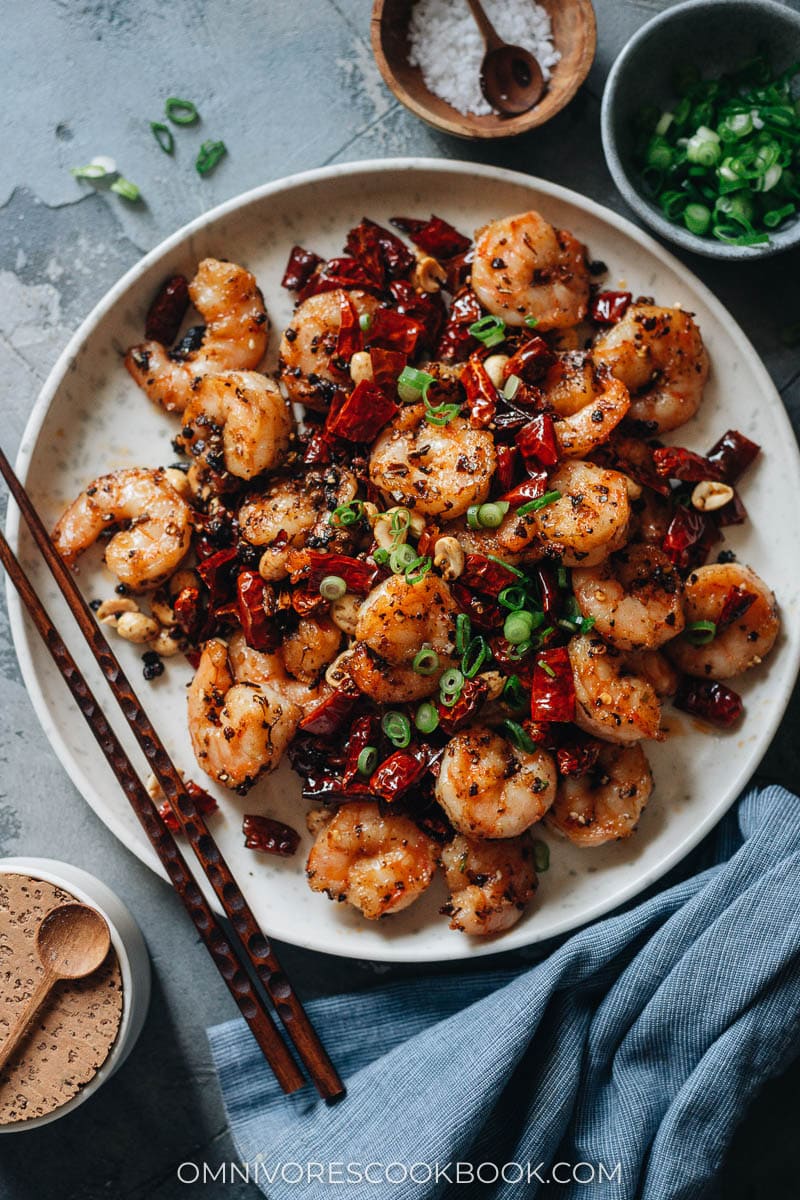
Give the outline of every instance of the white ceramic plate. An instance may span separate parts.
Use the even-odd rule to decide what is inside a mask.
[[[714,368],[701,414],[677,439],[706,450],[723,430],[734,426],[764,446],[762,458],[746,479],[744,494],[752,522],[730,532],[728,544],[775,588],[784,616],[782,640],[769,662],[740,681],[748,712],[742,726],[728,735],[699,732],[685,716],[668,719],[678,736],[649,748],[657,790],[634,837],[627,843],[583,851],[551,838],[552,865],[529,912],[505,937],[486,943],[450,931],[437,910],[445,897],[440,880],[408,911],[374,925],[352,910],[310,892],[302,875],[306,846],[290,861],[260,856],[243,848],[241,813],[266,812],[304,829],[304,808],[296,778],[285,766],[242,799],[220,791],[221,813],[212,820],[214,834],[265,930],[286,942],[335,954],[391,961],[431,961],[465,958],[531,943],[580,925],[637,894],[685,855],[723,814],[751,775],[781,720],[799,660],[800,463],[793,434],[777,393],[746,336],[708,290],[656,242],[623,219],[568,190],[519,174],[470,164],[423,160],[396,160],[327,168],[265,186],[225,204],[189,225],[149,254],[114,287],[77,332],[51,374],[29,421],[17,466],[45,520],[50,523],[91,478],[116,467],[170,463],[177,422],[151,406],[126,374],[119,353],[142,336],[144,314],[163,277],[179,271],[191,276],[198,260],[207,254],[240,261],[256,273],[272,318],[271,357],[291,311],[290,297],[278,286],[290,246],[296,241],[328,256],[340,251],[346,231],[365,214],[383,223],[393,214],[425,216],[433,210],[468,232],[490,219],[535,206],[550,220],[573,231],[609,268],[608,287],[619,284],[666,304],[680,303],[697,314]],[[13,593],[9,596],[13,636],[30,696],[47,734],[76,787],[119,839],[157,872],[158,862]],[[139,649],[116,639],[114,647],[134,681],[169,751],[191,778],[203,779],[191,752],[185,721],[186,663],[172,659],[162,679],[151,685],[141,679]],[[51,582],[11,510],[8,526],[39,589],[99,696],[108,695]],[[110,596],[114,583],[94,553],[81,560],[80,580],[88,597]],[[143,760],[110,698],[106,709],[137,765]]]

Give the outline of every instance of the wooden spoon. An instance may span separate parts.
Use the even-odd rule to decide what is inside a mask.
[[[0,1071],[4,1067],[24,1039],[39,1010],[49,995],[55,984],[62,980],[81,979],[93,973],[105,961],[110,945],[110,934],[106,921],[100,913],[84,904],[73,902],[56,907],[43,918],[36,933],[36,949],[44,973],[0,1048]]]
[[[481,88],[486,99],[495,110],[508,115],[518,114],[529,110],[539,101],[545,86],[542,70],[536,58],[524,48],[504,42],[499,36],[479,0],[468,0],[469,7],[484,39],[486,51],[481,67]]]

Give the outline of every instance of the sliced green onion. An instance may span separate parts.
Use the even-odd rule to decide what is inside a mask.
[[[796,205],[793,203],[788,203],[781,208],[769,210],[763,214],[763,221],[766,226],[771,229],[777,228],[781,223],[796,212]]]
[[[357,761],[357,769],[360,774],[366,776],[372,775],[378,762],[378,749],[374,746],[365,746],[359,754]]]
[[[410,565],[418,560],[418,556],[416,550],[411,546],[405,543],[402,543],[394,548],[389,555],[389,567],[394,574],[403,574]]]
[[[656,136],[661,137],[665,136],[674,121],[674,114],[666,110],[660,117],[655,126],[654,131]]]
[[[596,619],[592,616],[587,618],[583,618],[580,624],[580,634],[587,634],[596,625]]]
[[[411,725],[407,716],[396,710],[389,710],[384,715],[381,723],[383,731],[389,740],[398,748],[404,748],[409,745],[411,738]]]
[[[455,643],[456,649],[459,654],[463,654],[466,650],[471,638],[471,624],[470,619],[467,614],[459,613],[456,617],[456,624]]]
[[[329,523],[334,525],[347,527],[355,524],[363,517],[364,511],[363,501],[355,500],[347,504],[341,505],[334,509],[329,518]]]
[[[687,624],[684,631],[687,638],[693,646],[700,646],[708,644],[714,640],[717,631],[717,627],[715,621],[705,620],[700,620]]]
[[[418,708],[415,715],[414,722],[417,729],[424,734],[432,733],[439,726],[439,715],[436,706],[430,702],[423,702]]]
[[[527,697],[523,687],[522,682],[519,676],[515,674],[508,677],[503,688],[502,701],[513,711],[518,711],[527,707]]]
[[[648,166],[660,170],[667,170],[672,166],[674,158],[674,153],[672,149],[663,137],[654,137],[651,141],[647,149],[646,160]]]
[[[722,158],[722,149],[720,139],[716,132],[704,126],[700,126],[688,141],[686,148],[686,156],[689,161],[707,168],[714,166]]]
[[[551,490],[539,497],[526,503],[516,510],[516,515],[523,516],[531,512],[536,512],[560,499],[563,494],[557,490]]]
[[[536,328],[539,323],[539,319],[536,317],[530,315],[525,317],[525,325],[530,328]]]
[[[397,380],[397,390],[399,398],[405,403],[415,403],[421,400],[427,400],[427,392],[431,384],[435,382],[434,376],[424,371],[418,370],[412,367],[405,366]]]
[[[514,744],[517,749],[530,753],[536,749],[536,744],[524,728],[516,722],[507,719],[502,722],[502,727],[505,731],[510,741]]]
[[[514,399],[522,383],[521,378],[515,374],[511,374],[507,379],[502,389],[502,393],[505,399],[510,401]]]
[[[412,662],[412,668],[415,673],[424,676],[432,675],[437,669],[439,665],[439,657],[435,650],[426,643],[417,653]]]
[[[169,97],[165,103],[165,111],[167,118],[177,125],[191,125],[199,119],[199,114],[195,104],[191,101],[175,97]]]
[[[555,670],[543,659],[539,659],[537,662],[537,666],[545,672],[550,678],[555,678]]]
[[[484,664],[492,655],[485,637],[477,635],[470,642],[463,654],[461,664],[461,669],[464,675],[468,679],[474,678],[482,668]]]
[[[705,205],[697,203],[688,204],[683,213],[683,221],[689,232],[699,236],[704,236],[709,230],[712,219],[711,210]]]
[[[505,323],[500,317],[490,314],[469,325],[468,332],[489,349],[505,340]]]
[[[367,312],[360,314],[359,321],[359,326],[362,332],[367,332],[371,328],[372,322],[372,315]]]
[[[227,147],[223,141],[209,141],[202,142],[195,164],[196,169],[199,174],[204,176],[212,171],[227,152]]]
[[[569,585],[567,569],[562,566],[557,568],[557,586],[561,589],[566,589]]]
[[[390,555],[388,550],[379,546],[373,553],[373,558],[377,565],[382,565],[388,563]]]
[[[442,695],[449,695],[458,693],[462,690],[465,680],[463,673],[457,668],[453,667],[445,671],[441,676],[439,685]]]
[[[444,404],[433,408],[428,408],[425,415],[427,422],[433,425],[440,426],[445,426],[451,422],[460,412],[460,405],[456,404]]]
[[[491,502],[480,505],[477,515],[479,525],[485,528],[498,528],[501,524],[509,508],[508,502],[502,501]]]
[[[528,594],[520,585],[512,585],[503,589],[498,595],[498,601],[504,607],[512,611],[517,611],[524,608],[528,600]]]
[[[533,648],[533,641],[526,641],[516,645],[511,645],[507,652],[507,656],[514,661],[518,661],[525,657]]]
[[[506,617],[503,628],[503,634],[506,640],[513,645],[519,645],[530,640],[534,627],[534,615],[528,612],[520,610],[511,613]]]
[[[418,556],[407,567],[405,571],[405,579],[408,584],[414,585],[422,581],[432,568],[432,559],[428,556]]]
[[[391,515],[390,526],[393,542],[393,548],[398,544],[403,536],[409,530],[411,519],[410,511],[406,508],[401,507],[394,510]]]
[[[319,585],[319,592],[326,600],[333,601],[339,599],[346,594],[347,588],[345,580],[339,576],[335,575],[330,575],[323,578]]]
[[[544,873],[549,869],[550,863],[550,851],[548,845],[540,839],[535,839],[532,844],[535,870],[539,873]]]
[[[131,202],[137,202],[141,197],[141,193],[139,188],[136,184],[124,177],[120,176],[110,184],[110,190],[125,199]]]
[[[505,568],[512,574],[519,578],[527,581],[527,578],[524,572],[500,558],[491,554],[487,554],[486,557],[490,560]]]
[[[159,146],[166,154],[171,155],[174,153],[174,137],[171,131],[167,125],[161,122],[150,122],[150,128]]]
[[[102,179],[114,173],[115,168],[109,171],[105,165],[96,160],[84,166],[71,168],[70,172],[76,179]]]

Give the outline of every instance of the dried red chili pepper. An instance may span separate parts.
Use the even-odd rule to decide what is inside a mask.
[[[184,788],[193,801],[197,809],[202,816],[208,816],[218,811],[218,803],[216,799],[192,780],[185,780]],[[180,832],[181,826],[168,801],[166,799],[160,806],[158,811],[164,823],[171,832],[175,833]]]
[[[447,311],[441,293],[418,293],[408,280],[392,280],[389,289],[396,311],[400,314],[415,318],[424,328],[424,336],[420,338],[417,348],[434,346],[441,332],[447,317]]]
[[[346,252],[362,264],[369,272],[384,283],[389,279],[397,278],[408,273],[414,265],[415,257],[405,244],[393,233],[364,216],[360,223],[348,232],[345,247]]]
[[[294,588],[291,593],[291,608],[301,617],[322,613],[328,608],[329,602],[316,590],[311,590],[300,588]]]
[[[537,335],[530,338],[524,342],[508,360],[503,369],[503,382],[507,381],[511,376],[515,376],[531,384],[538,383],[544,376],[557,357],[544,340]]]
[[[443,263],[446,269],[446,280],[443,286],[448,293],[454,295],[469,282],[474,258],[474,247],[470,247],[464,254],[457,255]]]
[[[379,733],[377,718],[371,715],[365,715],[355,719],[351,727],[345,746],[346,755],[342,778],[343,783],[347,784],[356,779],[361,781],[358,765],[359,758],[363,750],[370,745],[376,745]]]
[[[563,646],[537,652],[531,680],[531,716],[534,721],[545,721],[572,722],[575,716],[575,699],[574,678],[567,647]]]
[[[723,477],[720,467],[701,455],[682,447],[668,446],[653,449],[653,460],[656,471],[663,477],[694,483],[704,481],[722,481]]]
[[[459,580],[461,584],[480,592],[496,597],[505,588],[517,583],[519,578],[511,569],[499,562],[480,554],[468,554],[465,559],[465,565]]]
[[[250,570],[239,571],[237,578],[237,602],[238,614],[246,642],[251,648],[261,651],[270,651],[276,648],[278,637],[272,619],[274,615],[274,595],[264,580],[257,572]]]
[[[426,525],[417,542],[417,550],[419,556],[433,556],[435,544],[440,535],[440,530],[438,526],[434,525]]]
[[[671,492],[670,484],[657,472],[653,455],[656,448],[637,438],[632,444],[631,439],[623,437],[613,439],[594,450],[590,459],[600,465],[621,471],[635,481],[663,496],[669,496]]]
[[[298,245],[294,245],[291,250],[281,283],[281,286],[288,290],[298,291],[303,288],[317,268],[321,266],[324,260],[313,252],[309,251]]]
[[[145,335],[148,340],[153,340],[170,347],[178,335],[181,324],[189,307],[188,280],[182,275],[176,275],[165,281],[149,308],[145,323]]]
[[[622,318],[630,305],[633,293],[625,291],[603,291],[596,295],[590,305],[589,312],[589,319],[594,323],[607,325],[614,324]]]
[[[512,508],[522,505],[530,500],[537,499],[544,494],[547,489],[548,474],[542,470],[532,474],[512,489],[504,494],[502,499],[508,502]]]
[[[187,586],[182,589],[174,599],[172,605],[177,624],[180,629],[191,642],[201,641],[208,630],[208,608],[205,597],[201,595],[200,587],[194,586]]]
[[[540,413],[520,429],[515,438],[516,443],[528,468],[536,472],[542,467],[552,467],[558,463],[558,448],[553,419],[549,413]]]
[[[736,585],[730,588],[727,593],[721,610],[716,622],[716,630],[718,634],[744,616],[757,598],[756,594],[749,591],[744,587]]]
[[[503,625],[506,614],[496,602],[489,597],[480,595],[472,591],[457,580],[450,585],[453,596],[460,609],[468,615],[474,627],[485,632],[489,632]]]
[[[347,363],[362,347],[362,332],[360,327],[358,311],[348,293],[342,292],[339,297],[340,307],[340,325],[338,333],[336,348],[336,356]]]
[[[494,474],[494,482],[497,489],[500,493],[507,493],[513,486],[515,475],[515,470],[519,454],[518,448],[501,444],[495,447],[497,465]]]
[[[357,442],[372,442],[379,432],[399,411],[399,407],[383,388],[368,380],[363,380],[358,383],[350,394],[344,397],[341,403],[331,410],[326,421],[326,430],[329,435]]]
[[[408,356],[413,355],[420,340],[426,334],[424,322],[413,316],[401,313],[397,309],[378,308],[373,314],[370,326],[363,339],[368,346],[378,346],[386,349],[398,351]]]
[[[676,509],[662,541],[662,549],[676,568],[685,571],[704,563],[713,544],[720,540],[720,535],[714,522],[702,512],[680,504]]]
[[[565,776],[581,777],[590,772],[596,764],[599,756],[600,744],[595,741],[575,741],[561,746],[556,750],[556,761],[559,774]]]
[[[244,814],[242,825],[246,848],[289,858],[296,852],[300,842],[300,834],[290,826],[272,818],[254,814]]]
[[[747,511],[738,493],[734,491],[733,498],[726,504],[713,512],[713,518],[717,527],[723,527],[742,524],[747,521],[748,517]]]
[[[372,292],[380,292],[382,285],[381,280],[373,275],[357,260],[351,257],[344,256],[328,260],[308,278],[298,295],[298,302],[302,303],[311,296],[341,288],[348,289],[357,288]]]
[[[358,692],[352,687],[339,687],[328,694],[300,721],[299,728],[305,732],[322,737],[330,737],[339,732],[351,716],[353,708],[359,697]]]
[[[498,395],[497,389],[488,375],[482,361],[475,355],[471,355],[464,368],[460,381],[465,391],[469,410],[469,423],[474,428],[485,428],[490,425],[495,415]]]
[[[744,706],[740,695],[719,681],[684,677],[672,702],[676,708],[703,719],[722,728],[728,728],[735,724],[742,715]]]
[[[224,603],[231,598],[238,555],[237,547],[229,547],[217,551],[198,564],[196,571],[210,592],[210,605],[214,608]]]
[[[374,383],[385,390],[388,395],[394,396],[398,378],[406,365],[407,357],[404,352],[373,346],[369,351]]]
[[[452,734],[466,722],[474,717],[484,702],[488,694],[488,688],[485,682],[479,679],[465,680],[456,704],[451,707],[446,706],[439,701],[437,705],[440,727],[446,735]]]
[[[469,332],[469,326],[481,318],[484,314],[476,295],[468,286],[455,294],[451,304],[446,323],[435,351],[435,358],[447,362],[463,361],[478,345],[478,341]]]
[[[554,569],[548,566],[536,565],[531,572],[536,582],[543,610],[548,616],[556,617],[560,611],[562,594],[558,586]]]
[[[381,763],[372,775],[369,782],[369,790],[387,803],[391,803],[421,780],[428,767],[428,754],[426,746],[410,746],[395,751]]]
[[[471,240],[457,231],[451,224],[432,214],[428,221],[406,217],[391,217],[390,223],[408,235],[414,244],[431,256],[445,260],[467,252],[471,246]]]
[[[720,469],[722,480],[730,485],[735,483],[760,453],[761,447],[736,430],[729,430],[721,436],[708,453],[707,459]]]
[[[316,429],[307,441],[303,456],[303,462],[309,465],[324,465],[332,462],[332,437],[323,429]]]

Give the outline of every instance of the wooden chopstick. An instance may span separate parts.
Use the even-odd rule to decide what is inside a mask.
[[[2,533],[0,533],[0,560],[110,766],[189,915],[283,1090],[289,1094],[305,1085],[305,1080],[270,1016],[237,959],[223,929],[201,892],[172,834],[167,828],[83,676]]]
[[[100,630],[69,569],[62,560],[27,493],[0,448],[0,470],[46,562],[125,717],[228,918],[234,933],[234,945],[238,944],[269,995],[282,1022],[320,1095],[329,1100],[343,1096],[345,1088],[268,940],[259,927],[254,916],[206,824],[134,692],[119,663]]]

